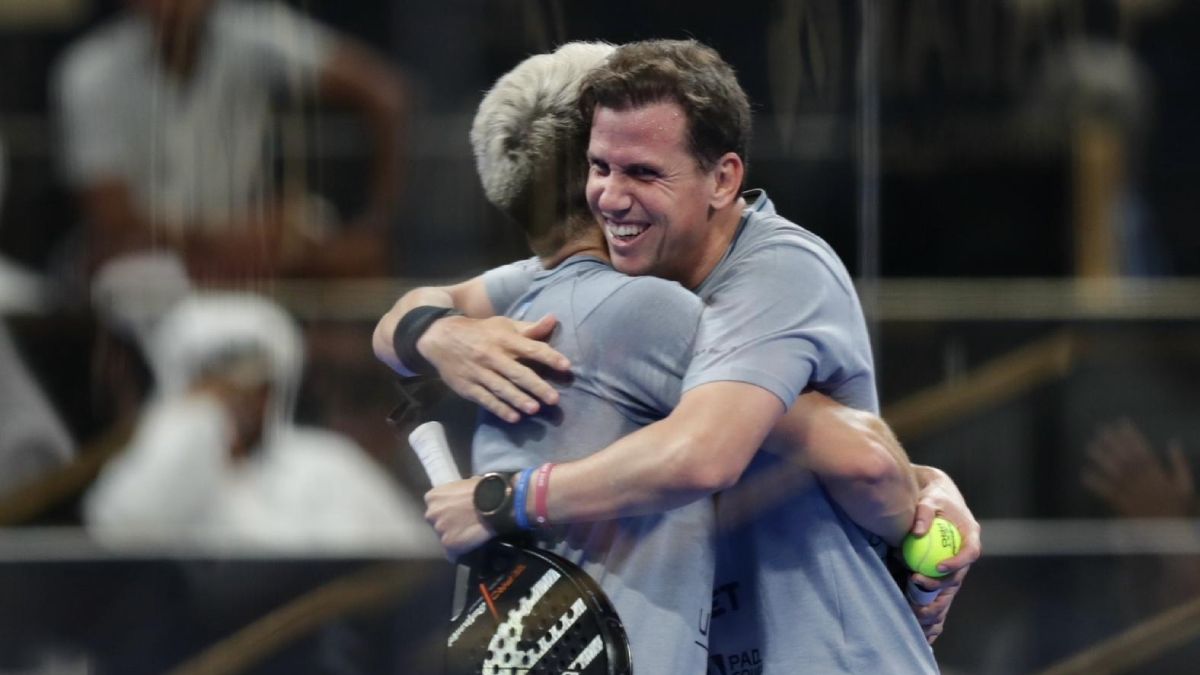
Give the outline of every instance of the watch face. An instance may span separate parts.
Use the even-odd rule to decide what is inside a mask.
[[[495,474],[490,474],[483,477],[476,487],[474,493],[474,502],[476,509],[482,513],[491,513],[497,510],[505,503],[509,485],[504,476]]]

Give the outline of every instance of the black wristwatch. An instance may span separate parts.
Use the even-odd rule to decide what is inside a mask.
[[[512,479],[514,472],[491,472],[484,475],[476,485],[473,496],[474,507],[481,517],[495,533],[501,535],[513,533],[519,530],[515,520],[514,512]]]

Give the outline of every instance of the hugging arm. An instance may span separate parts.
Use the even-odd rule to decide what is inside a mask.
[[[372,345],[377,358],[401,375],[411,375],[415,372],[396,353],[394,338],[403,318],[413,309],[422,306],[450,307],[463,312],[464,316],[447,316],[434,321],[416,342],[417,350],[456,394],[479,405],[508,422],[516,422],[522,414],[535,414],[543,403],[554,405],[558,399],[557,391],[525,364],[533,361],[560,370],[570,368],[567,359],[545,343],[556,323],[551,315],[534,322],[519,321],[496,315],[482,276],[453,285],[416,288],[403,295],[379,321],[373,334]]]
[[[912,604],[912,608],[930,643],[941,634],[949,608],[970,567],[981,555],[980,527],[954,482],[939,468],[911,464],[901,445],[886,423],[877,416],[842,406],[820,394],[804,393],[771,434],[772,446],[801,453],[800,458],[817,476],[832,497],[854,522],[896,546],[909,530],[918,535],[926,533],[934,516],[939,513],[956,524],[964,539],[959,553],[942,564],[948,575],[936,579],[913,573],[912,580],[924,588],[940,591],[936,599],[927,605]]]
[[[665,418],[628,435],[586,458],[556,465],[548,487],[547,512],[551,523],[595,521],[660,512],[686,504],[735,484],[784,408],[776,396],[756,386],[737,382],[716,382],[696,387],[684,394],[678,406]],[[474,548],[492,536],[476,515],[470,496],[476,477],[434,488],[426,496],[427,518],[438,532],[451,557]]]
[[[734,383],[714,383],[691,390],[669,417],[643,429],[590,458],[556,467],[549,505],[552,519],[585,520],[647,512],[680,504],[733,484],[777,420],[770,442],[804,449],[806,461],[837,503],[860,525],[894,544],[910,529],[919,534],[927,531],[934,514],[940,512],[958,525],[965,541],[960,554],[946,563],[951,573],[940,581],[917,577],[926,587],[943,589],[940,597],[928,606],[914,608],[930,640],[936,637],[963,576],[981,552],[978,525],[954,483],[941,470],[909,464],[906,454],[886,424],[876,416],[848,408],[818,394],[804,394],[785,417],[780,402],[756,386]],[[411,373],[394,353],[393,333],[404,313],[422,304],[457,308],[467,315],[437,319],[417,342],[418,350],[457,393],[511,422],[540,402],[552,404],[557,400],[553,388],[519,362],[524,358],[562,369],[570,367],[560,355],[542,342],[553,328],[552,316],[533,324],[495,316],[482,276],[460,284],[411,290],[380,320],[373,337],[376,356],[402,375]],[[430,520],[458,533],[442,539],[448,550],[468,550],[488,538],[469,501],[474,478],[432,492],[428,498]],[[753,411],[774,411],[765,429],[716,422],[739,418],[728,413],[749,401],[759,401]],[[734,435],[730,452],[707,458],[706,451],[721,446],[727,433]],[[750,396],[727,396],[730,390],[750,390]],[[647,449],[662,447],[668,451],[658,456]]]
[[[774,428],[768,440],[767,449],[802,463],[816,475],[831,497],[857,524],[887,541],[894,548],[912,528],[916,512],[918,489],[916,475],[906,455],[884,422],[875,415],[844,406],[818,392],[804,393]]]
[[[902,447],[885,423],[877,416],[845,407],[817,393],[803,394],[771,435],[771,442],[805,450],[805,460],[842,508],[862,526],[895,545],[909,529],[924,534],[936,512],[941,512],[957,524],[964,537],[963,549],[946,564],[953,573],[967,567],[980,556],[979,527],[956,486],[945,473],[931,467],[910,464]],[[496,316],[482,275],[455,285],[418,288],[406,293],[379,322],[372,337],[376,356],[399,374],[412,374],[396,355],[392,339],[398,323],[408,311],[422,304],[457,308],[466,315],[437,319],[417,342],[417,348],[453,390],[506,420],[515,421],[522,412],[536,411],[539,402],[554,404],[558,393],[520,361],[524,359],[564,370],[570,366],[563,357],[542,341],[553,328],[552,317],[529,323]],[[914,479],[917,490],[915,509],[912,505]]]

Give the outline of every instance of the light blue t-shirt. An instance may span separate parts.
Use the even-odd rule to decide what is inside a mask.
[[[777,455],[760,450],[734,487],[718,495],[718,560],[713,613],[710,673],[785,675],[793,673],[937,673],[937,664],[916,620],[881,557],[881,542],[858,527],[836,506],[808,469]],[[829,246],[818,237],[777,215],[765,193],[747,195],[750,202],[731,248],[695,291],[706,305],[695,354],[685,380],[684,390],[712,381],[735,380],[760,385],[789,405],[806,389],[815,389],[850,407],[878,411],[870,344],[861,308],[846,268]]]
[[[864,532],[838,508],[808,470],[769,452],[759,451],[735,487],[717,496],[719,541],[713,598],[710,673],[725,675],[789,675],[793,673],[937,673],[936,663],[916,619],[882,561],[880,540]],[[878,410],[870,345],[861,307],[847,271],[837,256],[822,239],[778,215],[764,192],[746,193],[748,206],[728,252],[695,291],[705,306],[682,391],[715,381],[743,381],[771,391],[789,408],[803,391],[813,388],[848,406],[874,412]],[[490,297],[497,308],[530,283],[529,262],[521,262],[484,274]]]
[[[676,283],[650,277],[633,278],[620,274],[598,259],[579,255],[546,272],[528,262],[517,267],[532,275],[522,294],[511,300],[498,299],[496,307],[510,317],[530,319],[552,312],[560,322],[549,343],[573,362],[570,378],[550,378],[560,393],[560,403],[512,425],[484,412],[472,445],[473,471],[512,470],[582,458],[663,417],[677,405],[702,310],[701,300]],[[629,636],[635,673],[705,673],[715,556],[715,514],[711,497],[663,513],[594,523],[576,523],[541,534],[541,544],[580,565],[597,581],[614,604]]]

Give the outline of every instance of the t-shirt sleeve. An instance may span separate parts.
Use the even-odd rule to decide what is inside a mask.
[[[675,283],[651,277],[641,277],[629,280],[586,317],[578,332],[584,348],[594,357],[596,379],[608,399],[622,409],[623,414],[642,425],[666,416],[679,404],[683,378],[689,363],[704,304],[698,297]]]
[[[512,305],[530,288],[535,277],[543,268],[538,258],[532,257],[527,259],[514,262],[489,270],[483,274],[484,285],[493,309],[497,315],[507,314]]]
[[[246,57],[263,72],[270,82],[296,83],[308,89],[315,85],[315,79],[326,64],[338,39],[332,32],[320,24],[281,2],[266,2],[246,5],[231,5],[228,12],[221,17],[226,23],[231,35],[236,36],[236,44],[246,51]]]
[[[846,270],[832,253],[807,243],[798,236],[763,244],[738,259],[728,271],[727,280],[711,297],[701,322],[690,367],[684,381],[684,391],[714,381],[736,381],[754,384],[772,392],[789,408],[806,388],[830,381],[841,381],[853,377],[872,377],[871,349],[861,308]]]
[[[110,62],[102,56],[96,57],[87,49],[73,49],[68,51],[55,70],[51,85],[51,93],[62,138],[61,155],[62,170],[68,184],[75,188],[84,187],[100,178],[125,176],[124,160],[128,139],[124,138],[117,98],[108,89],[111,85]]]

